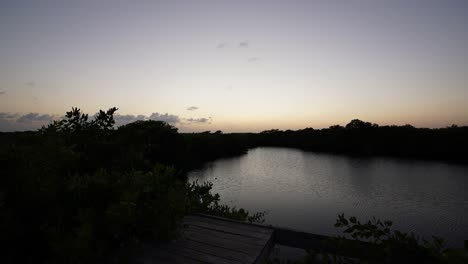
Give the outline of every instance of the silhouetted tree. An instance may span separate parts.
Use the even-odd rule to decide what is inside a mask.
[[[99,110],[99,111],[95,117],[94,123],[97,127],[99,129],[104,130],[108,130],[113,129],[115,122],[113,117],[114,113],[118,110],[116,107],[112,107],[106,112],[102,111],[104,110]]]
[[[364,129],[373,127],[377,127],[379,125],[374,124],[374,125],[369,122],[365,122],[358,119],[353,119],[351,122],[346,125],[346,128],[349,129]]]
[[[340,125],[333,125],[328,128],[331,130],[339,130],[344,129],[344,127]]]

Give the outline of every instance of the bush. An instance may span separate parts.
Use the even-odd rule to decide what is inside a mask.
[[[124,262],[123,253],[117,259],[115,253],[125,251],[145,240],[166,240],[175,236],[182,217],[187,214],[197,212],[211,213],[241,220],[261,220],[261,214],[251,217],[245,210],[219,205],[219,195],[210,193],[212,184],[187,183],[180,170],[170,164],[180,164],[179,155],[184,153],[183,141],[176,129],[162,122],[148,121],[131,124],[117,130],[113,129],[113,114],[118,109],[112,108],[105,112],[101,110],[92,121],[78,109],[74,108],[62,120],[57,121],[35,133],[20,133],[2,137],[0,144],[0,241],[2,245],[2,263],[67,263]],[[139,156],[144,161],[139,163]]]
[[[392,229],[392,221],[384,221],[374,218],[366,222],[361,223],[356,217],[345,218],[344,214],[340,214],[336,222],[335,227],[344,228],[344,233],[355,240],[348,240],[344,237],[339,237],[330,239],[324,242],[324,248],[328,249],[332,249],[336,252],[331,254],[323,250],[312,249],[308,250],[309,256],[301,263],[461,263],[468,263],[468,249],[453,249],[445,248],[442,239],[434,236],[431,241],[421,239],[413,233],[408,233]],[[355,242],[356,240],[368,242],[364,244]],[[353,258],[347,256],[354,254]]]

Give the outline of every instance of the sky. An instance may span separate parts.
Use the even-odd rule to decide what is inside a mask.
[[[269,1],[255,0],[171,0],[165,1],[111,0],[54,1],[48,0],[1,0],[0,5],[0,131],[32,130],[62,116],[74,106],[92,115],[100,109],[119,108],[116,120],[119,125],[141,119],[163,120],[179,128],[181,132],[214,131],[235,132],[260,131],[268,129],[299,129],[307,127],[321,128],[336,124],[344,125],[355,118],[380,124],[411,124],[418,127],[444,127],[453,124],[468,126],[468,1],[398,0],[346,0],[301,1],[297,0]]]

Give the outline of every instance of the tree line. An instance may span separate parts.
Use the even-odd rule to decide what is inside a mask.
[[[185,178],[188,171],[212,159],[243,154],[251,148],[262,146],[294,147],[306,150],[359,155],[387,155],[411,158],[439,159],[463,162],[468,161],[468,127],[451,127],[439,129],[425,129],[408,126],[380,126],[355,119],[345,126],[334,126],[325,129],[271,130],[258,133],[233,133],[225,134],[220,131],[197,133],[179,133],[175,127],[160,121],[139,121],[115,128],[113,116],[117,108],[100,111],[92,118],[77,108],[72,108],[62,120],[55,121],[37,131],[28,132],[0,133],[0,241],[3,246],[0,251],[4,263],[64,263],[121,262],[125,260],[125,255],[117,254],[146,240],[164,240],[175,236],[183,215],[195,212],[202,212],[244,221],[262,221],[263,213],[252,213],[221,204],[219,195],[211,193],[211,183],[188,183]]]

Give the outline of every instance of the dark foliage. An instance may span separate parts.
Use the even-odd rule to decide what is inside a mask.
[[[314,129],[310,128],[294,131],[289,130],[285,131],[275,130],[270,130],[254,135],[254,144],[257,146],[273,146],[290,147],[319,152],[324,152],[371,156],[381,155],[406,158],[433,159],[467,163],[468,161],[468,127],[463,127],[453,126],[445,128],[434,129],[422,128],[416,128],[410,125],[400,126],[380,126],[356,119],[352,121],[344,127],[337,125],[324,129]]]
[[[198,133],[182,134],[185,142],[186,143],[188,159],[191,163],[186,165],[190,167],[194,167],[206,161],[212,160],[217,158],[233,156],[245,154],[249,148],[255,147],[251,139],[251,134],[223,134],[218,132],[212,133],[206,132],[204,133]]]
[[[408,233],[397,230],[393,230],[391,221],[383,221],[374,218],[366,222],[361,222],[355,217],[346,218],[344,214],[340,214],[336,222],[335,227],[344,228],[343,232],[346,236],[334,238],[324,242],[325,248],[333,248],[336,253],[330,254],[325,251],[313,249],[309,250],[309,255],[301,263],[461,263],[468,263],[468,248],[462,249],[454,249],[444,248],[443,239],[437,237],[433,237],[432,241],[421,239],[413,233]],[[365,241],[365,244],[359,243],[358,245],[355,240]],[[350,253],[354,253],[355,257],[347,257]],[[353,240],[346,238],[350,236]]]
[[[414,158],[440,159],[464,162],[468,161],[468,127],[451,127],[440,129],[418,129],[411,126],[380,126],[355,119],[345,127],[339,125],[319,130],[310,128],[294,131],[269,130],[261,133],[225,134],[220,131],[199,133],[181,134],[173,127],[161,121],[139,121],[115,129],[113,115],[118,109],[112,108],[107,111],[101,111],[92,119],[74,107],[65,117],[36,132],[0,133],[0,235],[2,262],[29,263],[79,263],[123,261],[109,258],[117,250],[134,245],[145,239],[166,239],[172,237],[182,216],[194,212],[207,213],[245,221],[262,221],[263,213],[251,215],[246,210],[233,208],[220,204],[218,195],[210,193],[211,183],[187,184],[185,176],[187,171],[212,159],[245,153],[250,148],[261,146],[274,146],[293,147],[308,150],[361,155],[387,155]],[[353,235],[361,236],[360,229],[352,227]],[[380,221],[363,227],[380,226]]]
[[[146,239],[159,240],[173,237],[183,215],[195,212],[209,213],[244,221],[261,221],[262,214],[251,215],[245,210],[227,207],[219,203],[219,195],[210,193],[211,183],[186,183],[184,171],[204,157],[192,162],[191,157],[198,157],[195,144],[188,144],[183,136],[177,133],[177,129],[163,122],[153,121],[137,122],[115,129],[113,115],[117,108],[112,108],[105,112],[101,111],[91,120],[77,108],[73,108],[62,120],[53,123],[37,132],[13,133],[1,133],[0,139],[0,241],[2,246],[0,252],[2,263],[68,263],[125,262],[124,256],[120,253],[118,258],[113,258],[116,252],[131,248]],[[210,159],[217,156],[209,154]]]
[[[342,213],[336,220],[335,227],[342,228],[345,236],[333,237],[329,238],[323,241],[317,246],[307,250],[306,256],[299,260],[295,261],[280,258],[277,251],[266,263],[285,264],[354,264],[362,263],[367,264],[387,263],[394,264],[406,263],[445,264],[457,264],[468,263],[468,244],[463,248],[445,248],[442,238],[433,237],[431,241],[421,239],[413,233],[408,233],[392,229],[392,221],[384,221],[374,218],[365,222],[361,222],[355,217],[346,218]]]

